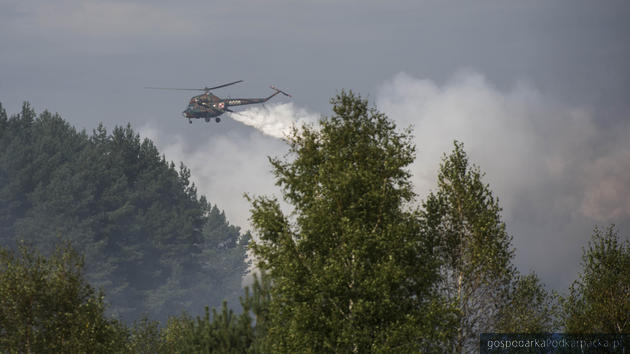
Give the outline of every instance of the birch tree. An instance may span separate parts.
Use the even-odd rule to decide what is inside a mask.
[[[563,310],[566,331],[572,333],[611,333],[626,334],[630,333],[630,242],[619,238],[613,225],[603,230],[596,228],[583,256],[583,269],[578,278],[570,287],[568,296],[563,301]]]
[[[438,238],[440,246],[438,252],[443,260],[442,273],[444,277],[442,292],[456,306],[458,314],[458,325],[453,337],[452,351],[458,353],[471,351],[478,343],[479,333],[491,330],[498,310],[503,302],[513,275],[511,240],[501,219],[498,199],[494,197],[488,185],[482,182],[483,175],[478,167],[470,164],[461,142],[455,142],[453,152],[444,158],[439,170],[437,191],[429,195],[424,204],[424,221],[428,232]]]
[[[449,311],[436,293],[436,285],[439,279],[439,262],[431,253],[435,246],[430,238],[424,238],[418,211],[411,208],[415,198],[408,169],[414,158],[414,149],[409,131],[398,132],[394,123],[359,97],[351,93],[342,92],[331,100],[334,116],[320,119],[319,125],[296,129],[288,136],[289,154],[285,159],[271,159],[274,174],[286,202],[293,207],[293,215],[285,215],[277,199],[262,196],[252,199],[252,220],[259,238],[251,247],[260,267],[269,273],[273,283],[267,323],[266,350],[274,352],[441,352],[440,344],[448,332]]]

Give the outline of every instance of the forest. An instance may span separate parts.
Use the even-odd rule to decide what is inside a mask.
[[[94,288],[104,291],[109,313],[127,323],[148,314],[154,320],[165,321],[169,316],[184,311],[200,313],[206,305],[219,306],[224,299],[236,304],[241,293],[241,279],[248,267],[245,250],[249,235],[230,225],[221,211],[197,193],[195,186],[189,181],[190,171],[182,164],[178,168],[171,162],[167,162],[150,140],[143,140],[129,127],[115,127],[110,134],[101,124],[90,134],[78,132],[58,115],[43,111],[38,117],[26,102],[20,113],[9,118],[0,105],[0,246],[15,250],[21,244],[48,255],[60,241],[69,242],[85,259],[85,278]]]
[[[0,352],[195,353],[355,352],[453,353],[478,352],[480,333],[517,333],[630,334],[630,244],[613,225],[594,226],[590,242],[585,245],[578,278],[564,292],[549,291],[535,273],[523,274],[513,264],[515,250],[501,215],[502,210],[480,167],[470,161],[463,142],[455,141],[438,167],[437,187],[423,201],[414,193],[409,166],[416,158],[411,129],[399,129],[391,119],[351,91],[342,91],[331,99],[332,116],[321,118],[318,124],[295,128],[287,138],[289,155],[269,159],[282,198],[293,210],[286,215],[276,196],[249,196],[252,234],[229,224],[219,206],[198,195],[188,167],[168,162],[149,139],[142,140],[130,125],[109,131],[101,124],[90,134],[74,129],[57,114],[36,114],[27,102],[20,113],[9,116],[0,104]],[[258,270],[252,284],[242,289],[241,282],[251,264]]]

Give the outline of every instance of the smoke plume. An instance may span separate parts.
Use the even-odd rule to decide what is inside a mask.
[[[612,127],[599,126],[589,109],[564,105],[551,99],[532,86],[518,83],[508,90],[498,90],[481,75],[473,72],[463,72],[442,84],[404,74],[397,75],[382,85],[376,96],[376,107],[398,123],[401,128],[413,125],[417,151],[416,162],[410,167],[415,188],[421,199],[435,188],[440,159],[452,150],[454,139],[462,141],[472,163],[479,165],[485,175],[484,180],[499,199],[508,231],[514,238],[517,265],[524,273],[534,269],[546,284],[563,291],[574,279],[579,267],[582,247],[587,245],[593,226],[615,223],[621,226],[630,225],[630,148],[626,140],[630,133],[630,125],[622,122]],[[243,193],[280,196],[266,156],[283,156],[288,149],[282,140],[292,126],[318,122],[318,115],[288,103],[257,106],[229,116],[255,129],[230,130],[208,140],[195,142],[182,136],[174,136],[148,126],[141,130],[144,136],[152,137],[169,159],[183,162],[191,168],[193,179],[201,192],[225,211],[230,222],[249,230],[249,205],[243,197]],[[621,235],[628,232],[622,228]]]
[[[613,127],[600,126],[587,108],[567,106],[546,96],[534,87],[521,83],[508,90],[498,90],[481,75],[473,72],[462,72],[440,86],[431,80],[416,78],[403,73],[397,75],[383,85],[377,95],[377,108],[385,113],[402,127],[413,125],[418,157],[411,169],[416,190],[422,198],[436,188],[437,172],[441,158],[453,149],[453,140],[462,141],[472,163],[477,164],[485,174],[484,180],[499,199],[508,231],[513,235],[516,252],[516,263],[522,271],[536,270],[545,282],[555,288],[564,289],[574,279],[580,263],[581,247],[586,246],[593,227],[610,223],[627,226],[630,216],[630,145],[626,142],[630,132],[630,124],[620,123]]]
[[[244,124],[255,128],[266,135],[281,139],[285,137],[290,131],[293,126],[299,127],[305,124],[312,124],[318,121],[319,115],[309,112],[305,109],[297,107],[292,103],[282,103],[280,104],[273,104],[265,106],[255,106],[246,110],[229,114],[231,118]]]

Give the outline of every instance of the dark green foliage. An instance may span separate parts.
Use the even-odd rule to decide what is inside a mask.
[[[159,331],[155,322],[143,321],[133,327],[130,344],[133,352],[160,353],[265,353],[260,344],[260,340],[265,334],[265,313],[269,299],[269,285],[268,277],[263,274],[261,278],[255,277],[251,294],[248,286],[245,290],[245,297],[241,298],[242,312],[238,315],[228,308],[225,301],[222,305],[221,311],[205,309],[205,315],[194,318],[186,314],[169,318],[167,325]]]
[[[247,351],[253,340],[253,332],[251,319],[247,312],[236,316],[233,311],[227,308],[225,301],[220,312],[214,309],[210,312],[207,307],[203,317],[192,318],[185,315],[170,319],[164,331],[165,337],[169,338],[164,345],[165,352],[198,353],[243,353]]]
[[[59,234],[86,256],[86,275],[91,284],[104,290],[112,312],[130,322],[144,314],[154,319],[165,320],[167,316],[185,310],[199,314],[205,305],[218,306],[225,298],[236,300],[241,291],[240,280],[246,270],[245,251],[248,236],[241,236],[238,228],[229,225],[222,213],[203,198],[199,199],[195,187],[190,181],[190,172],[183,164],[177,169],[162,156],[150,140],[142,139],[129,127],[117,127],[109,134],[101,124],[90,136],[71,127],[58,115],[44,112],[38,118],[26,102],[21,113],[9,118],[0,110],[0,244],[11,248],[19,240],[26,240],[44,252],[50,250]]]
[[[264,340],[268,333],[269,327],[271,296],[272,281],[270,276],[264,271],[259,274],[254,274],[254,281],[252,285],[245,288],[245,297],[240,300],[243,307],[243,313],[248,313],[254,316],[255,325],[253,328],[253,336],[254,340],[250,348],[250,352],[265,353],[265,342]]]
[[[531,272],[529,275],[525,276],[520,275],[515,278],[506,297],[506,302],[501,305],[497,318],[496,326],[494,330],[497,332],[510,333],[549,333],[558,331],[558,325],[557,321],[559,314],[557,295],[553,293],[548,293],[536,274]]]
[[[427,233],[438,239],[440,247],[437,255],[444,260],[442,271],[444,277],[443,292],[449,300],[456,304],[459,316],[459,324],[453,336],[453,352],[468,352],[477,346],[480,333],[494,331],[496,316],[501,306],[507,301],[505,297],[515,272],[511,262],[513,251],[511,247],[511,238],[506,231],[500,215],[501,209],[497,200],[493,195],[488,185],[482,182],[482,174],[477,166],[471,165],[461,143],[455,141],[452,153],[443,159],[438,176],[438,191],[430,194],[424,204],[424,227]]]
[[[288,159],[271,159],[274,175],[294,213],[285,216],[277,200],[264,197],[252,198],[252,220],[260,237],[256,242],[228,223],[223,212],[200,197],[190,180],[191,170],[166,161],[149,139],[142,141],[130,127],[117,127],[109,134],[101,124],[90,136],[71,127],[58,115],[45,112],[38,117],[26,102],[19,114],[9,117],[0,104],[0,352],[195,353],[348,352],[476,352],[480,331],[531,333],[557,331],[560,319],[569,333],[630,333],[630,243],[620,241],[614,228],[596,229],[583,257],[583,271],[558,306],[556,293],[548,293],[534,273],[522,277],[512,266],[511,240],[500,217],[501,209],[478,167],[470,165],[462,144],[457,142],[440,167],[437,192],[430,194],[420,211],[411,208],[415,201],[407,169],[415,155],[409,131],[397,132],[394,123],[360,98],[344,91],[332,100],[334,115],[290,135]],[[245,251],[249,241],[262,272],[241,298],[242,311],[236,315],[222,299],[237,299],[247,266]],[[104,295],[93,289],[103,288],[113,313],[129,322],[141,318],[129,327],[105,316]],[[84,278],[83,259],[70,245],[86,256],[86,273]],[[58,247],[61,237],[68,242]],[[222,303],[220,310],[209,308]]]
[[[97,293],[83,278],[83,259],[67,244],[62,248],[57,248],[50,258],[41,257],[37,252],[23,246],[19,248],[21,257],[16,257],[9,251],[2,249],[0,253],[0,350],[4,352],[41,352],[154,353],[264,353],[257,341],[266,334],[265,318],[268,309],[270,282],[264,273],[261,277],[255,276],[253,285],[245,288],[245,296],[241,299],[242,311],[238,316],[223,302],[221,311],[205,309],[205,316],[192,317],[186,314],[170,317],[165,327],[160,327],[160,323],[144,317],[128,328],[116,320],[108,320],[104,314],[103,295]]]
[[[583,254],[583,269],[578,279],[570,287],[568,296],[563,299],[563,310],[565,330],[570,333],[617,333],[630,334],[630,242],[620,240],[613,225],[604,230],[595,229],[588,247]]]
[[[84,280],[82,272],[83,259],[68,246],[57,247],[49,258],[44,257],[35,251],[22,245],[16,253],[0,248],[0,352],[40,353],[49,352],[62,353],[108,353],[121,351],[125,349],[126,331],[118,322],[105,319],[103,297],[98,293]]]
[[[165,347],[162,338],[162,333],[158,321],[151,321],[146,317],[144,317],[139,321],[134,322],[129,332],[128,348],[130,353],[143,354],[153,354],[165,352]]]
[[[239,228],[229,225],[223,212],[219,210],[216,206],[207,206],[202,196],[202,204],[206,205],[203,210],[206,210],[206,222],[203,228],[204,244],[203,250],[201,258],[205,261],[201,264],[204,270],[211,278],[211,284],[221,284],[223,298],[232,300],[229,305],[235,306],[239,304],[238,299],[242,295],[241,276],[245,275],[247,270],[245,261],[246,257],[246,247],[251,237],[249,232],[241,235]],[[208,301],[208,303],[218,307],[221,299],[215,298],[212,302]]]
[[[345,352],[438,351],[449,322],[445,306],[435,292],[435,285],[439,279],[439,265],[431,255],[434,245],[431,240],[423,237],[417,212],[407,210],[415,197],[411,187],[407,168],[414,158],[414,149],[409,132],[397,132],[394,123],[381,113],[368,107],[368,102],[350,93],[343,92],[331,101],[335,115],[330,118],[320,120],[320,126],[294,130],[288,140],[292,160],[271,159],[278,186],[282,187],[285,200],[294,207],[295,220],[284,215],[277,200],[263,197],[252,199],[252,221],[260,237],[251,247],[261,268],[268,271],[273,282],[263,346],[266,352]]]

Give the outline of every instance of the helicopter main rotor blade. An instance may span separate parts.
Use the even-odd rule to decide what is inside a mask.
[[[168,90],[176,90],[195,91],[203,91],[206,89],[199,89],[181,88],[174,88],[156,87],[144,87],[144,89],[149,89]]]
[[[149,89],[170,90],[175,90],[194,91],[206,91],[206,92],[211,90],[220,88],[232,85],[238,83],[243,82],[243,80],[239,80],[233,82],[213,87],[195,88],[175,88],[155,87],[144,87],[145,89]]]
[[[238,83],[243,82],[243,80],[240,80],[236,81],[229,83],[213,87],[206,87],[202,90],[206,91],[210,91],[211,90],[220,88],[232,85]]]

